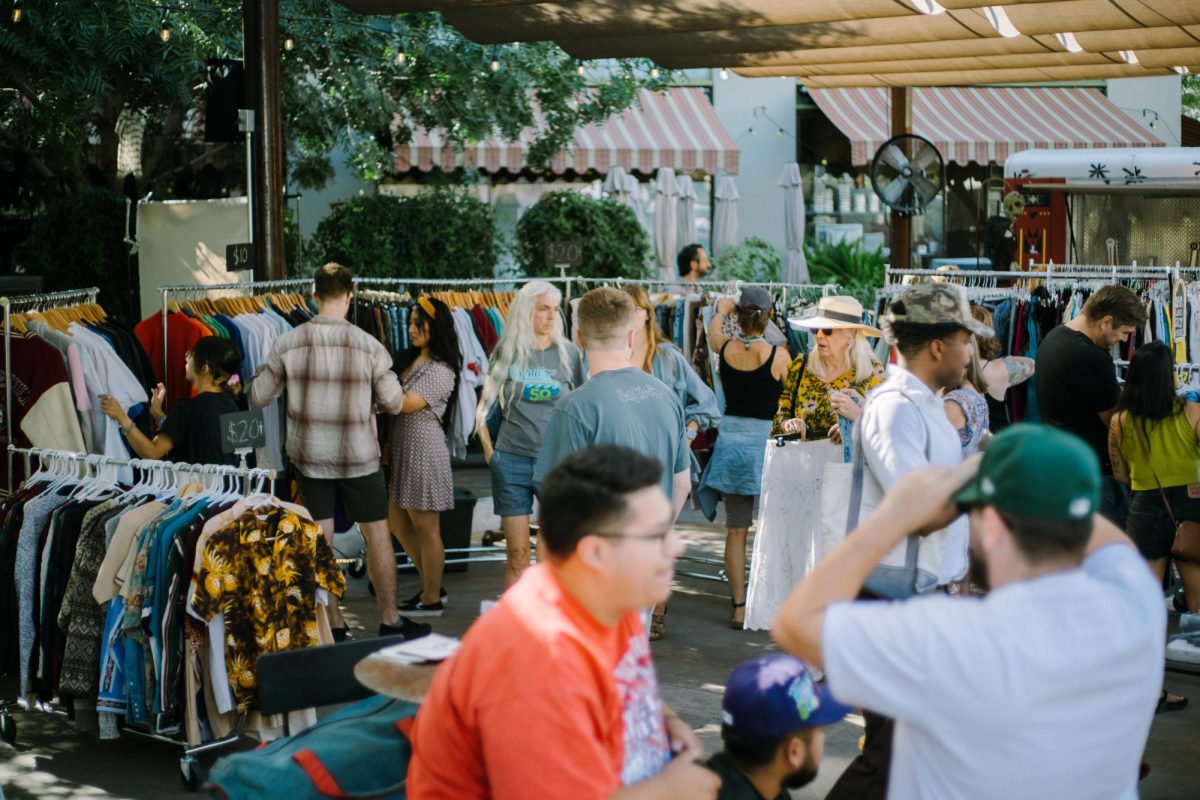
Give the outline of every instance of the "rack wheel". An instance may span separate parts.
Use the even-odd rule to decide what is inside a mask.
[[[348,570],[349,573],[352,578],[359,579],[363,577],[366,573],[366,566],[364,560],[358,560],[351,565]]]
[[[8,713],[0,715],[0,736],[6,742],[11,745],[15,743],[17,736],[17,727],[16,722]]]
[[[197,760],[192,756],[184,756],[180,758],[181,780],[184,789],[189,792],[196,792],[199,788],[202,781],[201,771]]]

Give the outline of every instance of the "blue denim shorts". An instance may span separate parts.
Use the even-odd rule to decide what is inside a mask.
[[[534,492],[533,473],[536,459],[532,457],[496,450],[489,464],[491,475],[494,513],[502,517],[531,515],[533,509]]]

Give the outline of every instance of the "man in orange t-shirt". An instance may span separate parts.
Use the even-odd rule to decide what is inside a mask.
[[[496,798],[690,798],[715,800],[720,779],[697,763],[703,752],[691,728],[662,703],[639,610],[666,599],[676,558],[684,548],[673,529],[672,507],[660,485],[662,464],[625,447],[596,445],[564,458],[542,481],[539,548],[545,560],[530,569],[466,635],[458,652],[439,668],[412,729],[413,754],[406,784],[409,800],[452,800]]]

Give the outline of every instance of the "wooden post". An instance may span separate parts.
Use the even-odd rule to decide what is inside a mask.
[[[243,5],[245,62],[247,96],[255,115],[253,182],[252,200],[256,257],[255,279],[275,280],[285,277],[286,265],[284,242],[283,217],[286,201],[284,194],[280,93],[279,0],[245,0]]]
[[[891,244],[891,267],[898,269],[906,269],[910,267],[911,242],[911,216],[892,210],[890,214]],[[912,133],[912,102],[911,89],[907,87],[892,87],[890,91],[891,125],[891,137]]]

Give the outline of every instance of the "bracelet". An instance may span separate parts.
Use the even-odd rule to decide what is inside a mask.
[[[131,420],[128,426],[124,427],[118,427],[122,435],[128,437],[129,433],[136,428],[136,424]]]

